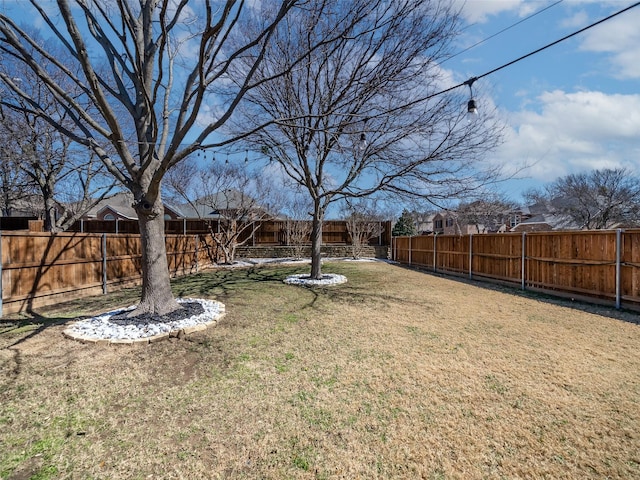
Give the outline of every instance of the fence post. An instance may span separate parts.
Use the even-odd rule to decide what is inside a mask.
[[[621,309],[621,258],[622,254],[621,250],[622,246],[622,230],[617,228],[616,233],[616,264],[615,281],[616,309]]]
[[[411,265],[412,261],[412,236],[409,236],[409,240],[408,257],[408,264]]]
[[[115,223],[115,233],[118,234],[119,232],[119,218],[116,218]]]
[[[472,279],[472,268],[473,248],[473,235],[471,232],[469,235],[469,279]]]
[[[437,234],[434,233],[433,248],[433,271],[437,273],[437,247],[436,249],[437,243]]]
[[[186,217],[184,217],[183,220],[183,235],[187,236],[186,235]]]
[[[195,251],[195,264],[196,272],[200,271],[199,270],[199,237],[196,233],[196,235],[194,235]]]
[[[397,238],[396,238],[392,236],[391,238],[392,242],[392,260],[397,261],[398,256],[397,253]]]
[[[255,247],[255,222],[256,221],[252,222],[252,246]]]
[[[526,263],[526,232],[522,232],[522,245],[521,250],[522,248],[521,257],[521,289],[524,290],[526,289],[525,271]]]
[[[107,258],[106,237],[107,233],[102,233],[102,272],[103,294],[107,295]]]

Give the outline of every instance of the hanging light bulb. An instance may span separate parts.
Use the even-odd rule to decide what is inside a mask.
[[[468,105],[468,111],[467,109],[468,114],[473,115],[478,115],[478,111],[475,100],[473,98],[469,100]]]
[[[475,77],[473,77],[463,83],[468,86],[470,90],[470,99],[467,105],[467,113],[470,121],[473,117],[478,115],[478,109],[474,97],[473,99],[473,95],[472,84],[478,79]]]
[[[360,137],[359,148],[361,151],[365,150],[368,144],[367,142],[365,133],[361,133]]]
[[[359,151],[363,151],[367,148],[368,144],[366,139],[366,135],[364,131],[360,134],[360,140],[358,145]],[[366,126],[368,119],[366,116],[363,121],[363,130],[366,129]]]

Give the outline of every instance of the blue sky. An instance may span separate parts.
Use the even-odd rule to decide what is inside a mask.
[[[499,185],[495,188],[520,202],[522,192],[531,187],[538,187],[570,173],[586,172],[593,169],[626,167],[640,177],[640,6],[590,30],[479,80],[472,86],[481,114],[495,110],[506,126],[504,145],[488,155],[487,161],[502,165],[511,173],[518,171],[519,180],[510,180]],[[464,27],[453,48],[461,53],[441,65],[452,85],[483,74],[633,4],[635,0],[453,0],[462,10]],[[22,0],[2,0],[2,7],[19,15],[26,14],[20,7]],[[475,44],[520,21],[518,25],[471,49],[461,52]]]
[[[497,187],[513,199],[521,201],[520,192],[532,187],[538,187],[570,173],[586,172],[595,169],[625,167],[640,176],[640,6],[581,34],[477,81],[473,87],[480,111],[495,109],[507,126],[504,145],[489,155],[489,160],[504,164],[513,171],[525,165],[530,166],[518,174],[522,179],[509,181]],[[474,48],[460,54],[441,65],[458,82],[490,71],[633,4],[634,0],[591,1],[585,0],[470,0],[460,2],[466,27],[458,40],[455,51],[459,52],[545,8],[549,8]]]

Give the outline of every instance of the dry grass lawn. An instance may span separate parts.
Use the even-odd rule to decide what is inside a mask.
[[[144,346],[88,346],[65,338],[60,334],[68,319],[134,303],[136,289],[88,299],[40,312],[40,316],[3,319],[0,324],[0,479],[149,479],[347,479],[640,478],[640,331],[635,314],[578,305],[427,274],[387,264],[342,262],[325,265],[325,271],[347,275],[348,284],[312,289],[282,284],[285,275],[303,272],[309,267],[275,267],[207,272],[174,281],[176,294],[218,299],[227,305],[227,314],[217,326],[187,337]]]

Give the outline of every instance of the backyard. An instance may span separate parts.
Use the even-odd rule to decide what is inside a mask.
[[[86,345],[63,337],[61,332],[70,320],[133,304],[140,290],[130,289],[39,310],[38,315],[13,315],[0,320],[0,479],[145,479],[149,478],[294,479],[328,479],[635,478],[640,478],[640,328],[637,314],[436,276],[381,262],[337,262],[324,264],[323,271],[348,276],[348,284],[311,288],[283,284],[286,275],[307,272],[308,266],[274,266],[208,271],[173,280],[174,294],[223,301],[227,312],[215,327],[185,337],[144,345]]]

